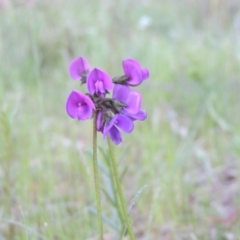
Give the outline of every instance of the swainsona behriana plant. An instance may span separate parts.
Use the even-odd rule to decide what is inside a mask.
[[[121,187],[116,163],[113,151],[112,142],[116,145],[120,144],[122,142],[122,138],[120,130],[126,133],[131,133],[134,128],[134,121],[138,120],[142,121],[146,119],[147,115],[145,111],[141,108],[142,98],[141,93],[130,88],[137,86],[149,77],[149,72],[147,68],[142,67],[138,61],[134,59],[126,59],[122,61],[124,75],[112,78],[107,72],[99,68],[90,69],[90,65],[85,57],[77,57],[69,64],[69,75],[75,80],[81,81],[82,85],[86,83],[88,91],[85,94],[77,90],[73,90],[68,97],[66,105],[66,111],[70,117],[79,120],[84,120],[93,118],[93,153],[94,175],[97,207],[98,219],[98,227],[99,239],[103,239],[102,213],[99,182],[97,160],[97,132],[101,132],[104,138],[107,137],[109,149],[109,154],[112,161],[112,172],[114,176],[117,191],[121,205],[129,236],[131,240],[135,239],[126,205]],[[112,90],[112,97],[108,97],[108,96]]]

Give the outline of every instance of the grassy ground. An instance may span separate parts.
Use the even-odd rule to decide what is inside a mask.
[[[240,239],[240,178],[240,83],[239,79],[240,73],[240,4],[236,1],[178,1],[174,0],[164,1],[74,1],[55,0],[51,1],[14,1],[0,0],[0,111],[1,115],[0,140],[0,238],[8,235],[10,223],[14,237],[8,239],[43,239],[54,240],[77,239],[84,240],[96,235],[96,217],[89,211],[94,205],[95,196],[93,182],[91,156],[91,122],[78,122],[69,118],[65,111],[65,101],[71,90],[80,86],[68,76],[67,68],[69,61],[76,56],[82,55],[88,58],[92,66],[98,66],[106,70],[113,76],[121,74],[121,60],[128,57],[136,58],[150,70],[151,77],[139,88],[143,95],[143,107],[148,111],[148,119],[144,122],[136,123],[134,133],[124,136],[124,143],[116,149],[121,169],[128,167],[123,183],[128,205],[139,190],[146,186],[131,211],[136,239],[178,239],[202,239],[227,240]],[[105,212],[109,217],[113,216],[106,198],[103,203]],[[99,145],[106,150],[106,143],[99,135]],[[113,232],[112,228],[106,223],[104,227],[106,233]]]

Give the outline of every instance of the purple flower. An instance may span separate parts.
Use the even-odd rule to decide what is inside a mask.
[[[106,72],[98,68],[94,68],[90,73],[88,76],[87,81],[87,85],[89,93],[92,94],[96,93],[97,94],[100,96],[105,96],[105,95],[107,91],[112,89],[113,85],[112,80],[109,74]]]
[[[76,118],[80,120],[85,120],[91,118],[92,116],[93,109],[95,109],[95,106],[91,99],[86,95],[76,90],[72,91],[67,100],[66,106],[66,110],[68,114],[71,118]]]
[[[125,75],[129,77],[129,79],[125,82],[129,85],[132,86],[136,86],[142,83],[142,81],[143,81],[149,77],[149,72],[147,68],[141,67],[140,63],[137,60],[133,59],[126,59],[122,61],[122,64]]]
[[[104,136],[108,135],[113,142],[114,144],[118,145],[122,140],[121,134],[119,130],[120,129],[125,132],[128,133],[132,132],[132,131],[134,127],[132,120],[127,117],[124,115],[120,114],[116,114],[108,123],[105,123],[103,130],[103,134]]]
[[[122,111],[128,113],[126,114],[134,115],[138,113],[140,111],[141,107],[142,98],[140,93],[138,91],[132,90],[127,86],[119,84],[115,84],[114,86],[113,95],[113,99],[116,100],[120,101],[122,103],[126,104],[126,107],[124,107],[123,106]]]
[[[88,61],[83,57],[78,57],[74,59],[73,59],[69,65],[69,73],[71,77],[75,80],[82,80],[85,74],[89,71],[90,67]]]

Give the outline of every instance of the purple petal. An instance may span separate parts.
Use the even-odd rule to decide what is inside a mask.
[[[105,88],[104,90],[103,82],[99,81],[98,80],[95,84],[96,88],[96,90],[97,88],[100,93],[105,93]]]
[[[117,118],[115,122],[115,125],[121,129],[123,131],[127,133],[133,132],[132,131],[134,127],[134,125],[131,119],[130,119],[124,115],[120,114],[117,114]]]
[[[114,126],[113,126],[108,133],[108,135],[115,145],[117,145],[122,142],[122,139],[121,134],[118,129]]]
[[[106,135],[114,125],[116,121],[117,117],[117,115],[116,115],[109,121],[111,122],[106,123],[103,130],[104,138]]]
[[[141,109],[140,110],[138,113],[134,114],[130,114],[126,111],[124,110],[123,109],[122,114],[126,114],[125,115],[133,120],[138,120],[143,121],[147,118],[147,114],[145,110]]]
[[[140,66],[139,66],[135,63],[132,61],[127,60],[123,60],[122,63],[123,68],[125,75],[129,77],[129,79],[127,81],[128,84],[133,86],[137,86],[138,85],[143,81],[142,76],[140,69]]]
[[[125,102],[131,90],[127,86],[119,84],[115,84],[114,86],[113,93],[113,98],[122,102]]]
[[[130,114],[134,114],[138,113],[141,107],[142,98],[140,93],[136,91],[132,90],[131,90],[128,95],[126,101],[125,99],[125,103],[129,106],[125,107],[125,111],[126,109]]]
[[[142,80],[147,80],[145,79],[149,78],[149,70],[146,68],[141,67]]]
[[[93,69],[88,76],[87,81],[87,86],[89,93],[91,93],[92,94],[96,92],[96,88],[95,84],[97,76],[96,71],[96,69]]]
[[[109,74],[106,72],[100,69],[96,68],[94,68],[90,73],[88,76],[87,81],[87,85],[89,93],[93,94],[96,93],[106,93],[106,90],[111,90],[113,86],[112,80]]]
[[[95,109],[94,103],[92,101],[89,97],[82,93],[76,90],[72,91],[67,100],[66,107],[67,112],[70,117],[73,118],[78,118],[79,120],[83,120],[91,118],[93,109]]]
[[[139,62],[135,59],[132,59],[131,58],[123,60],[126,61],[130,62],[134,64],[138,67],[140,68],[141,66]]]
[[[91,109],[88,105],[84,105],[80,107],[79,107],[77,111],[77,118],[80,120],[85,120],[91,118],[92,114],[92,107]]]
[[[90,68],[88,61],[83,57],[78,57],[74,59],[73,59],[69,65],[69,73],[71,77],[75,80],[80,80],[82,79],[81,74],[84,72],[88,71]]]
[[[81,93],[80,93],[77,91],[72,91],[67,100],[66,107],[67,112],[69,116],[73,118],[77,118],[78,105],[81,100]]]

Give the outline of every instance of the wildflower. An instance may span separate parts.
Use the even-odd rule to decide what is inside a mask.
[[[121,134],[119,130],[120,129],[126,133],[131,133],[134,127],[132,120],[122,114],[116,114],[109,122],[104,125],[103,132],[104,138],[107,134],[113,142],[117,145],[121,142],[122,142],[122,139]]]
[[[121,105],[119,109],[118,108],[119,113],[120,111],[124,113],[132,115],[136,114],[140,111],[142,99],[141,95],[138,91],[132,90],[127,86],[119,84],[115,84],[114,86],[113,93],[113,99],[115,100],[115,104],[117,108],[119,101]],[[122,103],[126,104],[125,105],[123,108]]]
[[[89,71],[90,67],[88,62],[86,58],[82,57],[78,57],[74,59],[73,59],[69,65],[69,73],[71,77],[75,80],[82,80],[85,84],[86,80],[87,74]]]
[[[86,95],[76,90],[72,91],[67,100],[66,107],[67,112],[70,117],[72,118],[76,118],[80,120],[85,120],[91,118],[92,116],[93,109],[95,109],[95,106],[92,100]]]
[[[87,85],[89,93],[92,94],[96,93],[98,95],[102,97],[104,97],[107,92],[112,89],[113,85],[112,80],[108,73],[98,68],[94,68],[90,73],[88,76],[87,81]]]
[[[142,81],[143,81],[149,77],[149,72],[147,68],[142,67],[138,61],[134,59],[126,59],[122,61],[122,64],[125,75],[126,76],[128,77],[126,81],[125,80],[125,84],[132,86],[136,86],[142,83]]]

